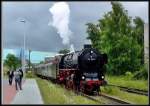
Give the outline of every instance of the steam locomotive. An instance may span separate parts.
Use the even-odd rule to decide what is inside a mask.
[[[99,92],[99,90],[100,86],[104,84],[104,66],[107,62],[107,56],[106,54],[102,54],[98,51],[95,49],[90,46],[92,45],[84,45],[84,49],[80,50],[82,51],[77,51],[63,55],[58,55],[54,57],[50,63],[45,64],[41,64],[35,67],[35,73],[39,76],[46,77],[44,78],[49,78],[54,80],[58,83],[63,84],[69,89],[75,89],[76,91],[80,91],[86,93],[90,93]]]

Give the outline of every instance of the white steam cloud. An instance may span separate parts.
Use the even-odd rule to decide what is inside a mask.
[[[62,43],[65,45],[69,45],[70,41],[70,37],[72,33],[70,29],[69,28],[69,22],[70,12],[69,5],[65,2],[57,2],[59,3],[55,3],[50,9],[49,7],[49,11],[52,15],[53,20],[52,23],[50,21],[49,25],[51,25],[57,29],[57,33],[59,34],[62,39]]]
[[[70,52],[75,52],[74,47],[74,45],[72,43],[70,46]]]

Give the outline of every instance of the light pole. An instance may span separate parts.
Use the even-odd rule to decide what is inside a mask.
[[[24,45],[23,56],[22,63],[23,71],[25,72],[26,71],[25,68],[25,44],[26,36],[25,29],[25,25],[26,21],[24,20],[20,20],[20,22],[24,23]]]
[[[29,71],[31,71],[30,68],[31,63],[30,60],[31,49],[29,49]]]

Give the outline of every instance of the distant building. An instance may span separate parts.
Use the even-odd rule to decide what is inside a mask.
[[[149,26],[148,24],[144,24],[144,60],[147,65],[148,65],[147,69],[148,68],[149,71]]]

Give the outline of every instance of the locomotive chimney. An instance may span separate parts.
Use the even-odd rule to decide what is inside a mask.
[[[84,44],[84,49],[88,48],[92,48],[92,45],[90,44]]]

